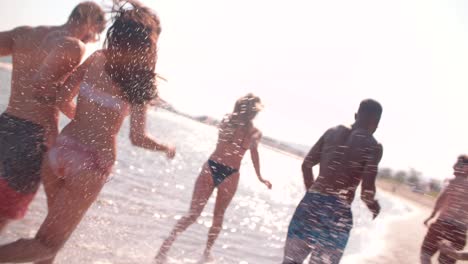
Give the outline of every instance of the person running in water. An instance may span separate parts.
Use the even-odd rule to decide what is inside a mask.
[[[270,189],[272,184],[261,176],[258,149],[258,145],[260,141],[262,134],[253,124],[253,120],[262,107],[260,98],[251,94],[249,94],[237,100],[233,113],[228,115],[224,118],[219,126],[219,130],[218,141],[215,149],[206,163],[204,164],[200,174],[196,180],[189,212],[178,221],[168,237],[163,243],[156,257],[156,263],[166,263],[167,254],[171,247],[177,236],[184,231],[197,220],[213,192],[217,187],[217,194],[212,225],[209,231],[205,250],[203,255],[205,260],[211,259],[211,249],[221,230],[225,212],[234,195],[236,192],[240,176],[239,171],[243,157],[248,150],[250,150],[252,160],[258,179]]]
[[[34,262],[43,264],[52,263],[57,253],[67,241],[99,194],[107,180],[116,159],[116,141],[117,135],[126,116],[130,113],[130,136],[132,144],[151,150],[165,152],[168,158],[174,158],[175,148],[158,142],[146,134],[145,128],[147,104],[157,96],[155,65],[157,52],[157,43],[161,30],[159,18],[149,9],[136,2],[125,1],[126,4],[114,11],[114,21],[107,33],[104,49],[94,53],[68,78],[57,98],[57,104],[67,104],[78,94],[76,112],[73,119],[61,132],[45,157],[43,168],[43,183],[47,197],[48,213],[44,221],[33,239],[22,239],[0,247],[0,262]]]
[[[58,133],[58,121],[59,111],[54,104],[55,95],[62,83],[80,63],[85,52],[85,43],[96,41],[99,34],[105,29],[105,19],[103,10],[96,4],[92,2],[83,2],[75,7],[66,23],[60,26],[42,26],[34,27],[22,26],[9,31],[0,32],[0,56],[12,56],[12,72],[11,93],[6,111],[0,115],[0,231],[12,220],[23,218],[40,185],[40,169],[45,151],[54,141]],[[73,109],[73,104],[63,105],[62,111],[69,116]]]
[[[376,100],[368,99],[361,102],[357,113],[355,117],[356,121],[351,127],[341,125],[328,129],[320,138],[307,155],[302,165],[304,181],[307,192],[295,211],[289,226],[285,246],[283,264],[301,264],[310,253],[310,263],[339,263],[348,240],[353,223],[351,205],[355,195],[356,189],[361,182],[361,198],[372,213],[374,219],[379,214],[380,210],[379,202],[375,199],[376,189],[375,184],[378,168],[383,152],[382,145],[377,142],[373,136],[378,126],[382,112],[382,107]],[[312,168],[320,163],[320,171],[318,177],[314,180]]]
[[[421,253],[420,258],[422,264],[429,264],[433,255],[439,250],[439,245],[443,240],[450,242],[451,247],[455,250],[462,250],[466,244],[466,235],[468,220],[468,155],[460,155],[455,163],[453,167],[453,173],[455,177],[449,183],[441,193],[437,199],[432,213],[424,222],[425,225],[439,213],[437,220],[430,225],[421,247]],[[446,264],[451,264],[456,263],[457,258],[453,258],[453,254],[446,254],[447,250],[439,252],[439,263]]]

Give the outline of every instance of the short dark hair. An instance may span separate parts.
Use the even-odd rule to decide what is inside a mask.
[[[464,154],[458,156],[458,161],[460,161],[465,164],[468,164],[468,155]]]
[[[358,111],[358,115],[362,115],[366,116],[375,115],[378,117],[380,117],[382,113],[383,109],[380,103],[375,100],[371,99],[366,99],[362,101],[361,100]]]

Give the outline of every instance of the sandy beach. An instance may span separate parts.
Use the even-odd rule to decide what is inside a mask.
[[[358,263],[383,263],[387,264],[394,263],[419,263],[419,258],[420,246],[428,229],[423,225],[423,221],[429,216],[433,208],[435,202],[435,198],[422,194],[412,192],[408,186],[397,186],[395,193],[394,190],[394,184],[386,180],[379,180],[377,184],[379,190],[394,196],[402,202],[408,204],[414,211],[405,217],[395,219],[390,226],[385,235],[385,241],[386,245],[385,250],[372,257],[365,257]],[[433,257],[433,263],[437,263],[436,257]],[[468,261],[459,261],[456,263],[468,263]]]

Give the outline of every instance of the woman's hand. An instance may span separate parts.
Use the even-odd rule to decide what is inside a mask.
[[[267,180],[262,179],[261,182],[267,186],[269,190],[270,189],[272,188],[272,184]]]
[[[166,155],[169,159],[173,159],[175,156],[176,152],[176,148],[174,146],[170,145],[167,145],[165,151]]]

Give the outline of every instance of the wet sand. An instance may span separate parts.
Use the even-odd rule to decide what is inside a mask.
[[[409,263],[407,264],[419,263],[419,257],[420,247],[427,231],[427,227],[423,225],[423,221],[429,216],[433,208],[435,201],[434,197],[412,192],[408,186],[399,186],[394,193],[393,190],[394,184],[385,180],[381,180],[377,183],[379,191],[383,191],[393,196],[412,207],[415,210],[407,216],[394,220],[391,224],[385,235],[385,241],[386,245],[385,250],[372,257],[364,257],[359,263],[371,264],[376,263],[388,264],[395,263]],[[437,263],[436,257],[433,257],[433,263]],[[459,261],[456,263],[468,263],[468,261]]]

